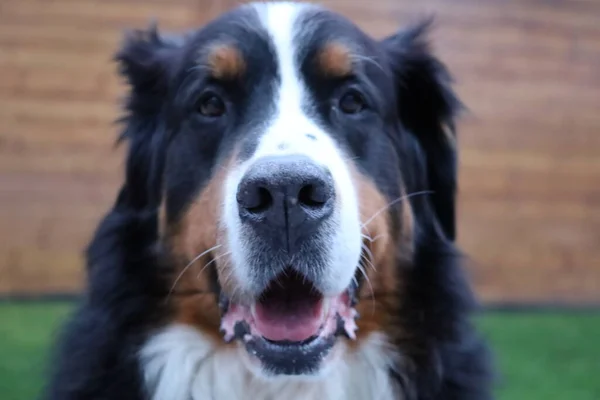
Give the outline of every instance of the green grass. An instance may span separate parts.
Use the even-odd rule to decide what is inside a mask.
[[[43,383],[43,378],[47,367],[46,363],[48,352],[59,324],[68,314],[71,309],[71,305],[64,303],[53,303],[47,304],[25,303],[16,304],[2,303],[0,307],[0,397],[4,400],[30,400],[36,398]]]
[[[597,377],[600,369],[600,314],[551,314],[547,313],[529,314],[494,313],[483,317],[480,322],[481,329],[491,342],[495,352],[501,376],[498,385],[498,399],[505,400],[600,400],[600,381]],[[58,326],[72,308],[67,303],[51,303],[47,304],[25,303],[16,304],[2,303],[0,309],[0,397],[4,400],[27,400],[35,398],[42,385],[49,345]]]
[[[537,314],[519,314],[499,313],[486,316],[481,322],[481,328],[492,344],[500,371],[499,398],[503,400],[600,400],[600,380],[596,377],[600,371],[600,315],[591,313]]]

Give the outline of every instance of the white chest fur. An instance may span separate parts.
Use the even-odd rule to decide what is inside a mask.
[[[332,367],[326,376],[305,381],[289,378],[266,380],[253,374],[240,357],[239,349],[218,350],[209,339],[205,338],[199,331],[184,325],[172,325],[150,338],[141,351],[140,357],[149,397],[153,400],[235,400],[239,399],[268,400],[292,400],[296,399],[313,400],[386,400],[397,399],[398,394],[394,388],[395,384],[389,377],[392,350],[381,334],[373,334],[365,340],[356,351],[345,353]]]

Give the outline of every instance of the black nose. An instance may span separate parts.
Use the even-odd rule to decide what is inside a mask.
[[[298,240],[314,233],[322,222],[332,214],[334,206],[335,194],[333,181],[329,172],[316,164],[306,157],[300,156],[279,156],[266,158],[258,161],[249,169],[239,185],[237,195],[240,216],[243,222],[252,225],[261,234],[271,235],[274,242],[286,238],[288,250],[298,244]]]

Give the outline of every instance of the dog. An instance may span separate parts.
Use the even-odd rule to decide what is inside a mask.
[[[327,399],[482,400],[492,398],[492,372],[489,349],[470,320],[477,304],[461,265],[461,257],[456,245],[457,142],[455,121],[462,108],[446,66],[431,52],[427,38],[429,19],[376,41],[343,16],[315,5],[282,2],[245,4],[227,12],[196,31],[170,36],[159,32],[155,25],[128,34],[115,58],[129,86],[121,139],[128,144],[124,180],[115,203],[98,226],[87,252],[87,285],[80,304],[66,325],[57,346],[45,395],[49,399],[150,399],[154,400],[255,399]]]

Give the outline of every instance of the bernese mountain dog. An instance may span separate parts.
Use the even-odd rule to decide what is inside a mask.
[[[428,22],[419,23],[381,40],[374,40],[343,16],[315,5],[283,2],[239,5],[196,31],[176,36],[162,35],[155,26],[128,34],[115,58],[130,87],[122,137],[128,144],[124,181],[114,204],[100,224],[87,251],[87,286],[79,306],[65,328],[51,366],[53,372],[45,394],[47,399],[151,399],[156,400],[321,399],[490,400],[492,383],[488,349],[470,319],[476,304],[455,245],[455,203],[457,172],[457,149],[454,120],[461,108],[446,68],[431,52],[426,39]]]

